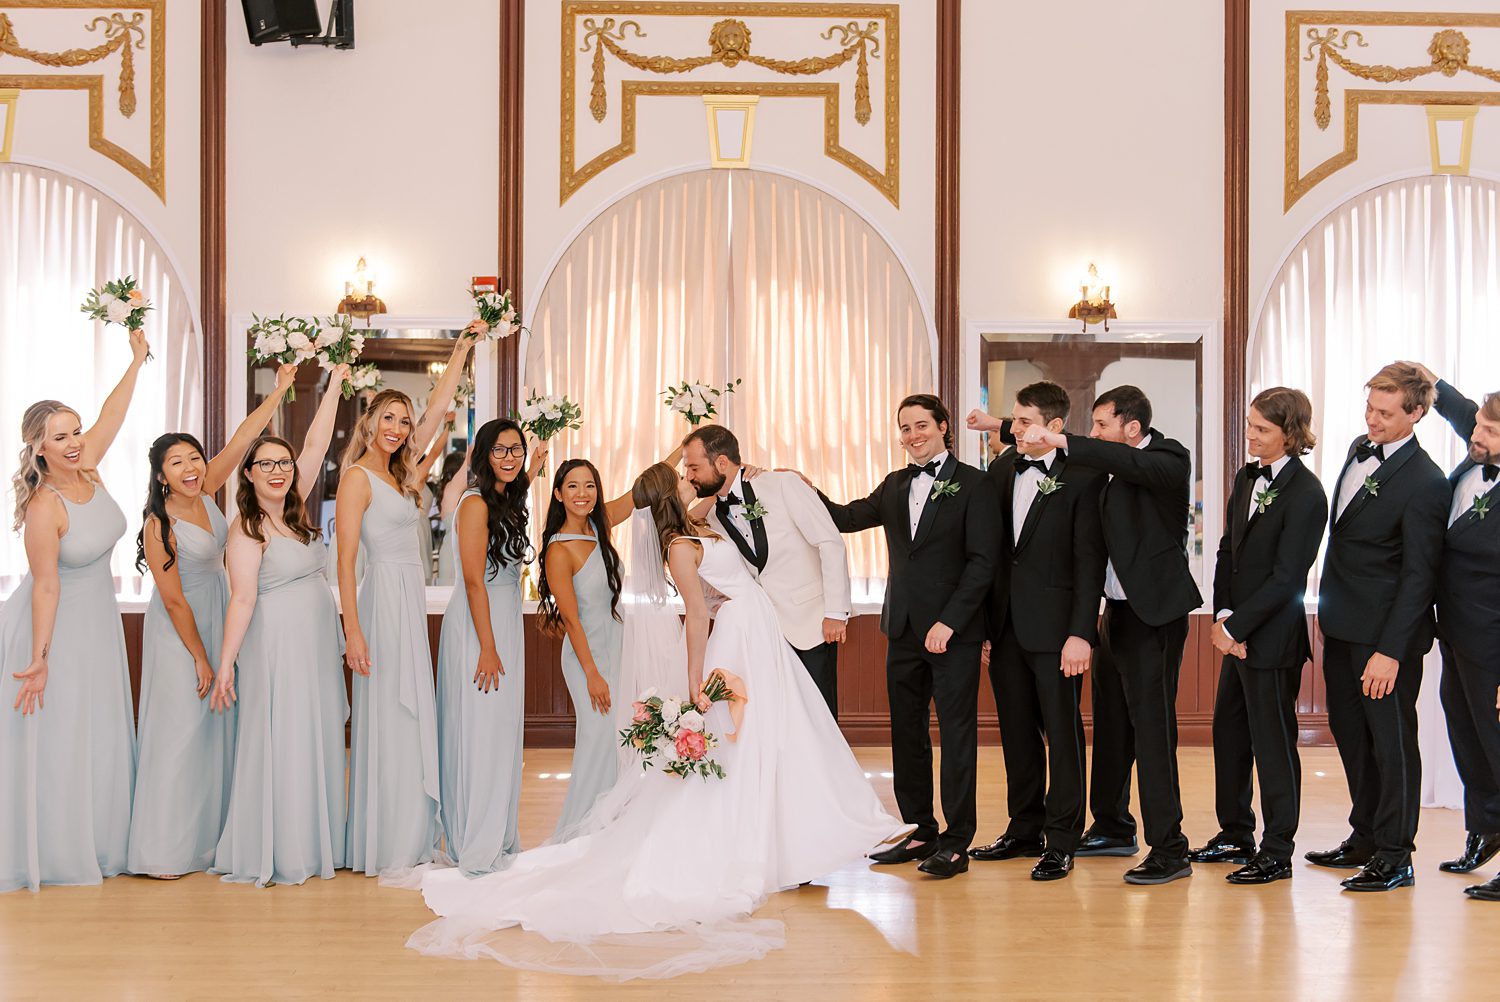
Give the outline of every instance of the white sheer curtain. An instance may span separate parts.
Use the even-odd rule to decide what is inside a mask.
[[[688,378],[716,384],[742,377],[744,385],[726,398],[722,421],[738,435],[748,462],[800,467],[837,497],[863,496],[902,459],[894,428],[893,406],[907,393],[933,389],[933,369],[929,337],[914,290],[893,252],[870,226],[840,202],[807,184],[760,171],[702,171],[669,178],[625,197],[588,226],[565,253],[540,296],[527,353],[524,388],[566,394],[584,407],[583,428],[554,442],[553,457],[586,456],[599,465],[608,495],[624,490],[636,473],[674,447],[688,428],[662,405],[661,388]],[[885,573],[885,551],[873,532],[849,539],[851,571],[858,584],[877,592]],[[539,487],[536,501],[545,508],[547,494]]]
[[[128,536],[115,550],[113,566],[121,596],[135,596],[150,587],[134,569],[134,546],[147,479],[149,444],[157,435],[172,429],[203,435],[202,337],[181,285],[162,249],[139,222],[106,196],[74,178],[46,169],[18,164],[0,164],[0,456],[3,460],[5,531],[0,534],[0,597],[13,591],[28,568],[21,539],[8,531],[14,499],[8,490],[21,446],[20,421],[25,408],[37,399],[54,398],[78,409],[87,427],[130,361],[129,343],[122,328],[95,323],[78,310],[89,288],[132,274],[156,309],[147,314],[145,329],[156,359],[144,365],[126,423],[99,470],[105,484],[128,518]]]
[[[1383,365],[1400,358],[1420,361],[1474,399],[1500,387],[1500,192],[1500,185],[1482,179],[1434,176],[1400,181],[1375,188],[1342,205],[1314,228],[1292,252],[1274,282],[1249,347],[1250,394],[1275,384],[1304,388],[1314,400],[1316,431],[1322,445],[1311,455],[1311,466],[1328,487],[1336,478],[1351,439],[1363,432],[1364,382]],[[1424,804],[1459,807],[1461,795],[1436,694],[1441,662],[1435,650],[1427,657],[1419,706],[1424,764]],[[1429,416],[1418,427],[1419,440],[1439,465],[1449,470],[1463,457],[1465,445],[1438,416]]]

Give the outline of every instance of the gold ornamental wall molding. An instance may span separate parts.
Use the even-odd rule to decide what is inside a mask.
[[[1500,29],[1500,13],[1369,12],[1349,11],[1287,10],[1286,17],[1284,212],[1325,179],[1358,159],[1360,114],[1364,106],[1500,105],[1500,87],[1475,90],[1459,90],[1344,87],[1340,92],[1343,102],[1343,147],[1303,174],[1302,167],[1302,77],[1306,64],[1315,64],[1312,91],[1313,126],[1321,133],[1333,124],[1332,80],[1364,81],[1385,86],[1425,79],[1468,79],[1500,85],[1500,68],[1471,62],[1472,40],[1462,29]],[[1364,28],[1430,28],[1435,29],[1426,46],[1425,60],[1402,66],[1364,61],[1360,50],[1371,47]]]
[[[899,8],[898,4],[741,2],[737,3],[662,2],[658,0],[567,0],[562,4],[561,65],[560,205],[604,170],[636,153],[638,104],[642,98],[717,94],[822,100],[823,106],[823,145],[825,155],[860,175],[899,208]],[[853,119],[860,128],[869,126],[874,117],[869,74],[883,64],[880,125],[883,129],[883,163],[874,164],[842,144],[841,129],[845,90],[852,90]],[[706,51],[690,55],[650,54],[652,18],[716,18],[707,33]],[[581,98],[577,88],[583,55],[588,55],[588,117],[604,124],[616,107],[610,89],[618,75],[619,141],[578,165]],[[752,40],[758,25],[801,24],[808,21],[820,22],[808,41],[820,40],[834,51],[785,57],[770,57],[752,49]],[[674,81],[623,78],[631,71],[656,76],[684,74],[712,67],[734,70],[744,65],[786,76],[814,77],[841,69],[853,62],[855,70],[852,89],[845,80],[794,82],[736,79]]]
[[[0,88],[21,90],[82,90],[88,94],[88,145],[135,176],[165,203],[165,79],[166,45],[165,0],[124,0],[110,4],[96,0],[0,0],[0,71]],[[126,119],[133,118],[138,109],[136,69],[137,51],[148,50],[149,163],[106,136],[106,109],[112,105]],[[76,28],[79,40],[96,43],[50,51],[31,43],[24,28],[18,28],[7,11],[47,11],[58,15],[78,13]],[[106,74],[45,73],[23,74],[9,72],[19,60],[49,69],[75,69],[96,64],[104,71],[118,66],[113,103],[106,94]]]

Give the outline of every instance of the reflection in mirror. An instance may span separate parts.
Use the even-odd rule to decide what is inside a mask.
[[[1069,434],[1088,435],[1091,425],[1092,403],[1105,390],[1128,383],[1139,387],[1152,402],[1152,425],[1163,434],[1181,442],[1192,453],[1194,507],[1190,528],[1189,557],[1201,588],[1207,576],[1204,554],[1203,342],[1198,334],[1148,333],[1091,333],[982,333],[980,352],[981,407],[994,416],[1009,417],[1016,393],[1028,383],[1046,379],[1062,385],[1072,402],[1066,429]],[[986,465],[1000,446],[994,436],[987,436],[983,457]]]
[[[461,331],[454,329],[359,329],[367,336],[360,363],[374,363],[381,371],[381,386],[360,391],[340,410],[332,442],[322,472],[307,499],[308,511],[317,514],[328,551],[328,576],[336,581],[336,548],[334,544],[334,514],[340,462],[354,426],[379,388],[397,388],[411,397],[417,416],[425,409]],[[430,585],[454,584],[454,563],[450,546],[445,545],[446,528],[464,484],[460,472],[475,425],[472,354],[463,380],[432,448],[442,450],[425,485],[422,501],[424,516],[417,521],[422,553],[427,556],[426,579]],[[322,394],[328,391],[328,374],[309,362],[298,369],[295,400],[282,403],[268,430],[297,444],[303,439]],[[250,409],[258,405],[274,388],[275,367],[247,365],[247,398]]]

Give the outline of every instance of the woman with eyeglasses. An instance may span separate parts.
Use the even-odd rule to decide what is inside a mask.
[[[230,528],[226,554],[231,591],[210,707],[222,712],[239,703],[233,780],[226,822],[217,844],[212,870],[229,882],[298,884],[315,875],[328,880],[345,862],[345,723],[348,718],[338,617],[326,579],[318,528],[308,521],[303,495],[315,482],[329,446],[347,365],[335,367],[298,456],[287,441],[268,435],[254,441],[241,464],[237,517]],[[238,676],[244,676],[243,701],[235,688]]]
[[[527,469],[527,447],[520,426],[511,419],[487,421],[476,433],[468,463],[472,470],[447,535],[459,573],[443,618],[437,670],[437,708],[442,817],[448,852],[462,873],[476,877],[502,868],[506,857],[520,851],[517,828],[523,742],[524,667],[521,567],[529,559],[527,498],[532,476],[546,458],[546,442],[539,444]]]
[[[137,570],[149,568],[155,587],[144,618],[138,730],[139,748],[128,857],[129,872],[166,880],[210,868],[223,827],[233,769],[235,713],[212,713],[207,700],[214,681],[214,660],[220,652],[229,589],[223,561],[229,526],[213,499],[268,424],[294,380],[297,366],[287,363],[277,370],[275,390],[240,424],[223,450],[210,459],[196,436],[178,431],[155,439],[149,451],[150,475],[142,528],[137,537]]]

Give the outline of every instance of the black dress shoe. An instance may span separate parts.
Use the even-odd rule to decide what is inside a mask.
[[[1103,856],[1132,856],[1140,852],[1135,836],[1121,838],[1085,833],[1075,853],[1078,857]]]
[[[1256,853],[1254,844],[1248,844],[1226,837],[1222,833],[1213,837],[1205,847],[1188,852],[1188,860],[1197,863],[1233,863],[1243,865],[1249,862]]]
[[[1486,864],[1500,852],[1500,834],[1478,834],[1470,833],[1467,837],[1464,851],[1459,858],[1439,863],[1440,871],[1454,873],[1468,873]]]
[[[1317,865],[1334,868],[1362,868],[1371,862],[1374,854],[1373,849],[1357,847],[1347,840],[1334,849],[1319,851],[1308,851],[1303,858]]]
[[[1185,859],[1175,859],[1151,854],[1141,863],[1126,872],[1123,878],[1125,882],[1138,885],[1148,885],[1163,884],[1192,875],[1192,865]]]
[[[990,844],[969,850],[969,855],[974,859],[984,861],[993,861],[1024,857],[1041,857],[1046,849],[1041,838],[1029,840],[1022,839],[1006,834]]]
[[[1342,881],[1342,885],[1346,890],[1366,892],[1386,891],[1401,887],[1413,886],[1414,882],[1414,873],[1411,865],[1397,866],[1377,857],[1371,860],[1359,873]]]
[[[967,852],[947,848],[943,848],[930,855],[919,864],[918,871],[939,879],[947,879],[967,871],[969,865]]]
[[[1067,877],[1074,867],[1074,854],[1049,849],[1044,852],[1031,871],[1031,879],[1039,881],[1049,881],[1061,879]]]
[[[913,844],[913,839],[908,836],[892,847],[869,854],[868,858],[874,863],[886,865],[899,864],[926,859],[936,851],[937,843],[935,839]]]
[[[1500,875],[1483,884],[1467,887],[1465,892],[1470,898],[1489,901],[1500,901]]]
[[[1278,859],[1261,854],[1253,857],[1242,867],[1226,875],[1226,880],[1232,884],[1251,885],[1264,884],[1292,878],[1293,870],[1290,861]]]

